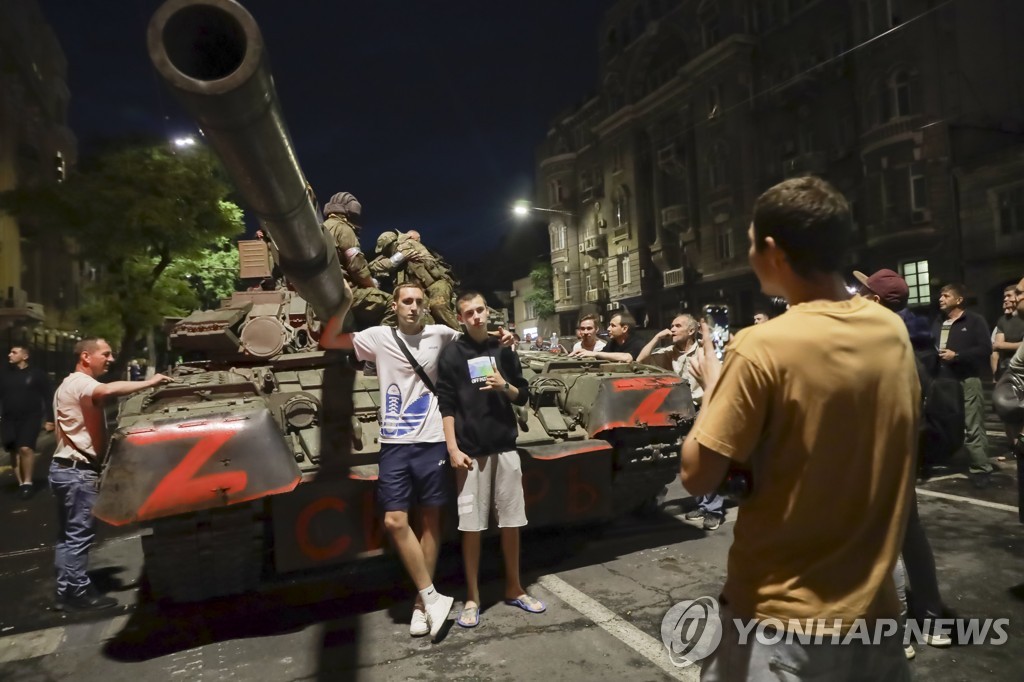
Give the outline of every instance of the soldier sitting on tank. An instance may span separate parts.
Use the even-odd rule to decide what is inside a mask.
[[[378,255],[370,265],[371,274],[377,278],[393,274],[397,278],[404,274],[404,281],[416,283],[421,287],[427,296],[430,314],[435,322],[444,324],[459,331],[460,327],[452,305],[453,291],[456,283],[451,275],[450,269],[440,257],[422,244],[418,232],[412,230],[405,233],[390,231],[383,233],[378,239],[376,249]]]
[[[351,316],[358,328],[362,329],[381,324],[393,324],[394,318],[391,308],[392,297],[379,288],[379,282],[372,277],[365,257],[360,247],[358,237],[361,226],[361,204],[351,193],[341,192],[333,195],[322,211],[325,217],[324,228],[333,238],[346,279],[351,283],[353,298],[351,306]]]

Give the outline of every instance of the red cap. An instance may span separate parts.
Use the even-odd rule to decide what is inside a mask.
[[[882,269],[869,276],[859,271],[853,271],[854,277],[867,289],[878,296],[884,305],[901,308],[906,306],[909,296],[909,289],[904,279],[897,273],[889,269]]]

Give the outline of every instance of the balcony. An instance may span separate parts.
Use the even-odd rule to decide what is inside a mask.
[[[671,143],[657,150],[657,162],[659,169],[671,176],[680,176],[685,170],[685,163],[681,151],[676,143]]]
[[[818,175],[824,174],[827,168],[827,153],[818,151],[799,154],[783,161],[783,166],[785,177],[791,177],[809,174]]]
[[[629,237],[629,228],[628,224],[622,224],[622,225],[612,228],[611,233],[611,239],[614,241],[625,239]]]
[[[679,286],[684,283],[684,268],[678,268],[676,269],[668,270],[663,273],[663,285],[665,288]]]
[[[606,288],[594,288],[592,289],[587,289],[585,293],[585,300],[589,303],[594,303],[608,299],[608,292]]]
[[[598,235],[594,236],[585,236],[580,245],[580,252],[590,255],[596,258],[604,256],[607,248],[607,238],[603,235]]]
[[[45,310],[42,304],[28,301],[26,291],[19,289],[12,289],[8,291],[8,296],[0,299],[0,329],[28,324],[45,322]]]
[[[687,207],[683,203],[664,207],[661,211],[661,223],[663,227],[675,231],[686,231],[688,224]]]
[[[921,129],[925,122],[925,115],[911,115],[897,118],[868,130],[861,136],[861,157],[878,148],[908,139],[912,139],[921,133]]]

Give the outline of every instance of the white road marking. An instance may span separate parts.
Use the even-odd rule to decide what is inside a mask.
[[[940,492],[918,488],[917,490],[918,494],[956,502],[961,502],[975,505],[1014,513],[1018,513],[1018,507],[999,503]]]
[[[925,482],[928,483],[941,481],[946,480],[960,479],[965,480],[969,477],[965,474],[961,473],[956,473],[954,474],[948,474],[946,475],[928,478]],[[919,492],[922,488],[918,488]]]
[[[571,607],[648,660],[674,679],[686,682],[696,682],[699,678],[699,666],[679,668],[671,664],[664,646],[660,641],[642,631],[590,597],[554,575],[544,575],[537,580],[540,585]]]

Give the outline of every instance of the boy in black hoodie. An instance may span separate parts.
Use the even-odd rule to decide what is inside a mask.
[[[480,621],[480,603],[478,579],[482,531],[487,529],[490,510],[494,507],[501,536],[506,575],[505,602],[532,613],[541,613],[547,608],[541,601],[527,594],[520,582],[519,557],[519,528],[527,524],[520,458],[515,446],[519,428],[511,405],[524,405],[528,399],[528,387],[517,356],[510,348],[503,347],[487,333],[488,309],[483,296],[476,292],[466,292],[456,302],[459,321],[466,326],[466,333],[443,350],[439,363],[437,394],[451,465],[456,471],[459,529],[463,534],[463,553],[467,584],[467,599],[457,622],[464,627],[475,627]]]

